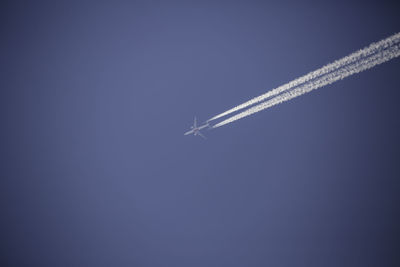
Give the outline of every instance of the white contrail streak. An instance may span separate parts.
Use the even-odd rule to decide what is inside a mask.
[[[400,45],[395,45],[376,54],[358,61],[352,64],[343,67],[334,72],[325,75],[315,80],[309,82],[301,86],[292,89],[260,104],[250,108],[219,123],[212,127],[215,128],[222,126],[250,115],[273,106],[289,100],[311,91],[345,78],[349,76],[363,71],[390,60],[396,57],[400,56]]]
[[[358,61],[361,59],[382,51],[396,44],[400,43],[400,32],[391,36],[376,43],[372,43],[367,47],[351,54],[343,58],[314,71],[283,85],[271,90],[264,94],[254,98],[246,102],[226,111],[215,116],[208,120],[209,121],[217,119],[265,100],[268,98],[272,97],[317,78],[321,76],[337,70],[348,65]]]

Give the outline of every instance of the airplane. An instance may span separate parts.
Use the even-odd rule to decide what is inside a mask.
[[[193,126],[189,127],[192,129],[183,134],[186,135],[193,134],[194,136],[198,135],[205,139],[207,138],[199,131],[205,128],[209,128],[210,126],[208,122],[206,122],[206,124],[199,126],[197,126],[197,120],[195,116],[194,118],[194,122]]]

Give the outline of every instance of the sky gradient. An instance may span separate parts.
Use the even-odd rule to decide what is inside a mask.
[[[157,1],[3,1],[1,5],[1,88],[0,93],[1,143],[0,158],[1,218],[0,266],[308,266],[399,266],[400,216],[400,153],[399,58],[226,126],[203,132],[209,139],[182,135],[192,125],[194,115],[202,121],[304,74],[400,31],[399,5],[392,1],[324,1],[320,3],[296,1],[201,1],[195,2]]]

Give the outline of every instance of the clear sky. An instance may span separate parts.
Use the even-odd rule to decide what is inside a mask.
[[[395,1],[336,1],[179,1],[3,1],[0,10],[0,71],[1,147],[0,151],[1,225],[1,266],[252,266],[399,266],[400,215],[400,151],[399,58],[226,126],[203,132],[209,139],[183,135],[196,115],[200,122],[269,90],[400,31],[399,6]]]

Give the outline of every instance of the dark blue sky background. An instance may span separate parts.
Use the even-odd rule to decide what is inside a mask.
[[[6,1],[1,4],[0,80],[1,148],[0,152],[1,266],[354,266],[399,266],[400,218],[400,181],[399,58],[372,69],[226,126],[204,133],[209,140],[183,135],[196,116],[203,120],[366,46],[400,31],[399,6],[393,1],[334,1],[317,3],[297,1],[200,1],[196,2],[146,1],[76,1]]]

